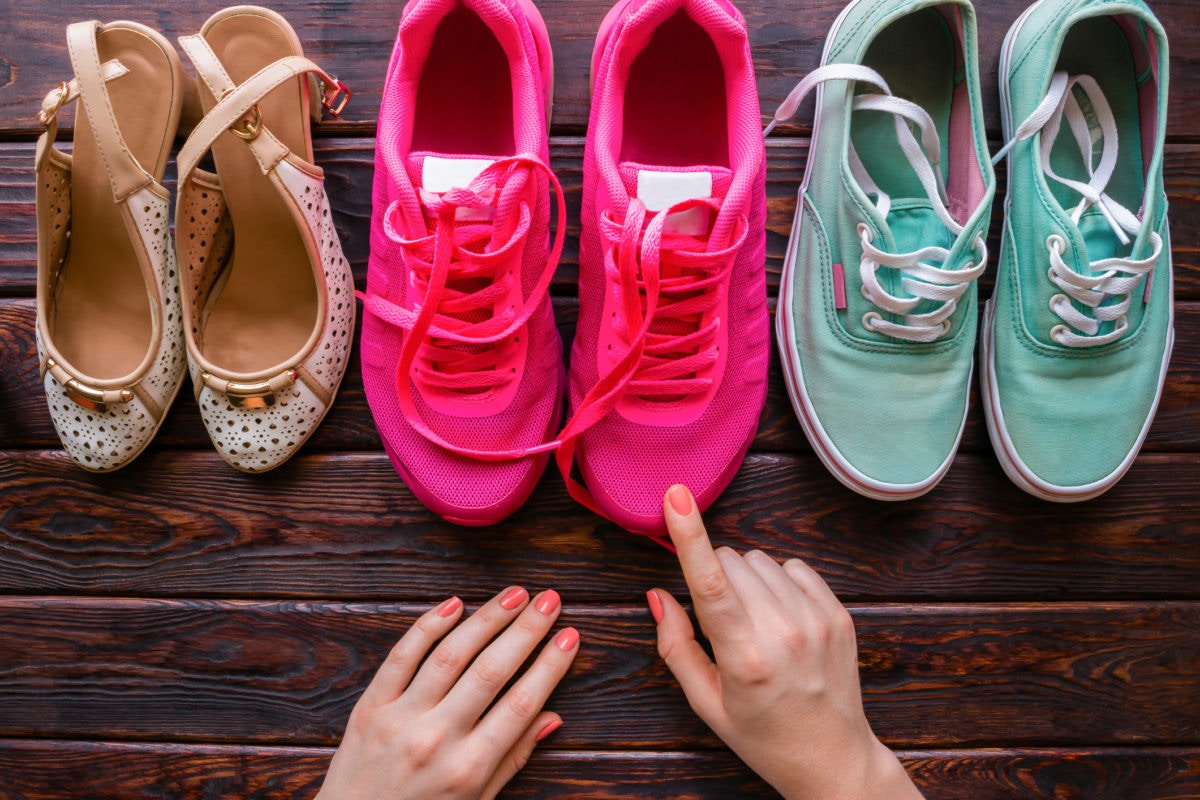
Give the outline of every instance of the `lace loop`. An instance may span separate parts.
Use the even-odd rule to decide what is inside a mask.
[[[362,295],[366,312],[405,331],[395,378],[400,408],[409,424],[430,442],[459,455],[490,462],[512,460],[552,450],[557,442],[500,451],[487,451],[451,444],[429,427],[416,407],[412,384],[436,389],[472,393],[500,388],[516,379],[514,374],[496,367],[508,352],[514,335],[525,325],[545,299],[565,241],[566,206],[562,188],[551,169],[535,155],[527,154],[498,160],[480,173],[467,188],[455,188],[443,194],[421,193],[421,199],[431,231],[415,239],[406,238],[397,230],[398,203],[391,204],[384,215],[384,234],[401,248],[410,276],[409,291],[421,299],[407,310],[376,294]],[[532,211],[520,195],[535,174],[546,175],[556,196],[557,222],[554,242],[537,283],[519,305],[495,309],[495,304],[513,289],[522,252],[532,225]],[[493,222],[460,217],[459,210],[498,209],[503,203],[515,203],[519,215],[511,233],[499,241]],[[485,313],[489,316],[477,322],[469,318]]]
[[[859,223],[858,230],[862,244],[860,275],[863,296],[881,311],[903,318],[901,322],[891,321],[875,310],[864,315],[862,322],[864,329],[911,342],[932,342],[950,333],[949,319],[969,287],[986,269],[987,251],[981,236],[976,238],[977,261],[957,270],[938,266],[950,258],[951,248],[926,247],[907,253],[887,253],[873,244],[869,225]],[[940,164],[941,145],[936,125],[927,111],[910,101],[893,95],[883,76],[868,67],[854,64],[827,64],[808,74],[781,105],[764,135],[778,123],[790,118],[810,91],[828,81],[866,82],[881,89],[883,94],[858,94],[851,100],[854,111],[872,111],[893,114],[898,145],[914,171],[939,221],[956,237],[962,234],[965,227],[952,216]],[[851,175],[865,194],[875,198],[876,212],[886,220],[892,205],[891,198],[869,175],[854,145],[850,142],[846,161]],[[881,267],[900,272],[900,289],[908,296],[900,297],[884,289],[877,274]],[[914,313],[919,306],[936,302],[937,307],[921,313]],[[921,136],[913,134],[914,125]]]
[[[1046,96],[994,158],[994,164],[1009,153],[1016,143],[1041,134],[1039,153],[1042,171],[1048,178],[1080,194],[1080,202],[1069,212],[1071,221],[1077,226],[1087,210],[1096,208],[1118,241],[1128,247],[1146,223],[1106,192],[1118,164],[1119,138],[1115,115],[1098,82],[1090,75],[1069,76],[1064,70],[1053,74]],[[1053,325],[1050,340],[1073,349],[1099,346],[1120,340],[1129,329],[1127,317],[1136,287],[1149,277],[1164,247],[1161,236],[1151,230],[1148,237],[1153,250],[1147,258],[1113,257],[1088,263],[1089,275],[1075,271],[1063,257],[1070,247],[1064,235],[1052,234],[1046,242],[1050,265],[1047,277],[1063,292],[1052,297],[1048,306],[1066,325]],[[1052,169],[1051,154],[1065,120],[1078,149],[1088,177],[1087,182],[1065,178]],[[1095,158],[1093,132],[1098,128],[1101,151],[1099,162]],[[1086,114],[1075,91],[1079,91],[1091,106],[1092,115]],[[1110,322],[1114,327],[1101,334],[1101,327]]]

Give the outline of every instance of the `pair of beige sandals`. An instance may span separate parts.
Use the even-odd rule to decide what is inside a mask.
[[[309,119],[326,107],[338,114],[348,95],[344,86],[304,57],[299,39],[281,15],[266,9],[241,5],[216,13],[196,35],[179,39],[199,78],[187,82],[177,52],[159,32],[133,22],[71,24],[66,35],[75,78],[49,92],[38,118],[47,127],[38,144],[36,161],[38,232],[37,344],[50,412],[65,449],[81,467],[107,472],[132,462],[154,437],[189,368],[205,426],[220,455],[238,470],[261,473],[285,462],[315,430],[331,405],[347,366],[355,315],[353,278],[333,225],[320,168],[314,164]],[[177,156],[178,188],[174,248],[168,230],[170,196],[161,183],[182,115],[195,102],[202,116]],[[72,154],[54,147],[58,113],[78,98]],[[198,168],[201,158],[211,150],[216,173]]]

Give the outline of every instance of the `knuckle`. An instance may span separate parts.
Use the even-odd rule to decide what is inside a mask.
[[[484,654],[477,659],[472,669],[474,680],[482,687],[489,690],[497,689],[504,684],[507,679],[507,671],[496,657]]]
[[[439,732],[431,730],[425,730],[413,732],[410,727],[405,726],[395,732],[397,737],[403,737],[403,751],[408,761],[415,767],[428,766],[433,762],[443,745],[442,737]]]
[[[509,712],[515,717],[522,720],[531,719],[540,709],[541,705],[536,697],[527,689],[516,685],[508,693],[505,699],[505,704]]]
[[[744,654],[741,658],[737,672],[740,683],[747,686],[761,686],[767,684],[773,679],[775,671],[772,663],[759,652]]]
[[[463,663],[463,659],[455,648],[449,642],[445,642],[435,648],[429,659],[431,666],[435,669],[441,672],[457,672],[461,667]]]
[[[698,576],[696,588],[698,593],[712,604],[720,605],[726,603],[730,600],[731,590],[727,576],[721,570],[711,570]]]

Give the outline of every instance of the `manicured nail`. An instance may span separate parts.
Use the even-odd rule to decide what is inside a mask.
[[[561,631],[554,640],[556,645],[564,652],[569,652],[575,648],[579,641],[579,635],[576,629],[570,627]]]
[[[443,602],[437,609],[437,613],[442,617],[450,617],[461,607],[462,601],[457,597],[451,597]]]
[[[652,590],[647,592],[647,601],[653,618],[656,624],[661,623],[663,616],[663,607],[662,602],[657,593]]]
[[[670,488],[667,495],[670,504],[674,511],[681,516],[685,516],[691,513],[693,506],[691,493],[684,485],[676,484]]]
[[[500,600],[500,605],[507,610],[512,610],[519,606],[523,601],[526,595],[525,589],[519,587],[512,587],[506,591]]]
[[[561,719],[556,719],[547,724],[535,737],[535,742],[540,742],[560,728],[563,724]]]
[[[549,615],[559,606],[560,598],[557,592],[553,590],[547,590],[539,599],[536,604],[536,610],[544,615]]]

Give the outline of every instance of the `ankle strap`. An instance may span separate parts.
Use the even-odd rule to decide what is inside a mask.
[[[192,132],[177,157],[178,180],[182,183],[187,180],[203,155],[225,131],[230,130],[245,140],[266,175],[289,151],[268,129],[257,110],[257,103],[271,91],[290,80],[303,76],[314,75],[328,87],[322,100],[327,106],[331,97],[349,93],[341,83],[308,59],[301,56],[288,56],[268,65],[239,85],[233,83],[217,56],[202,35],[180,37],[179,42],[195,66],[201,79],[218,101]]]
[[[132,155],[121,134],[106,88],[106,83],[129,73],[128,68],[116,59],[100,63],[96,34],[103,26],[97,20],[70,24],[67,30],[68,50],[75,76],[71,81],[62,83],[46,96],[37,119],[47,128],[38,147],[38,164],[52,145],[57,129],[57,113],[67,103],[81,99],[109,178],[115,202],[121,202],[135,192],[157,181]]]

